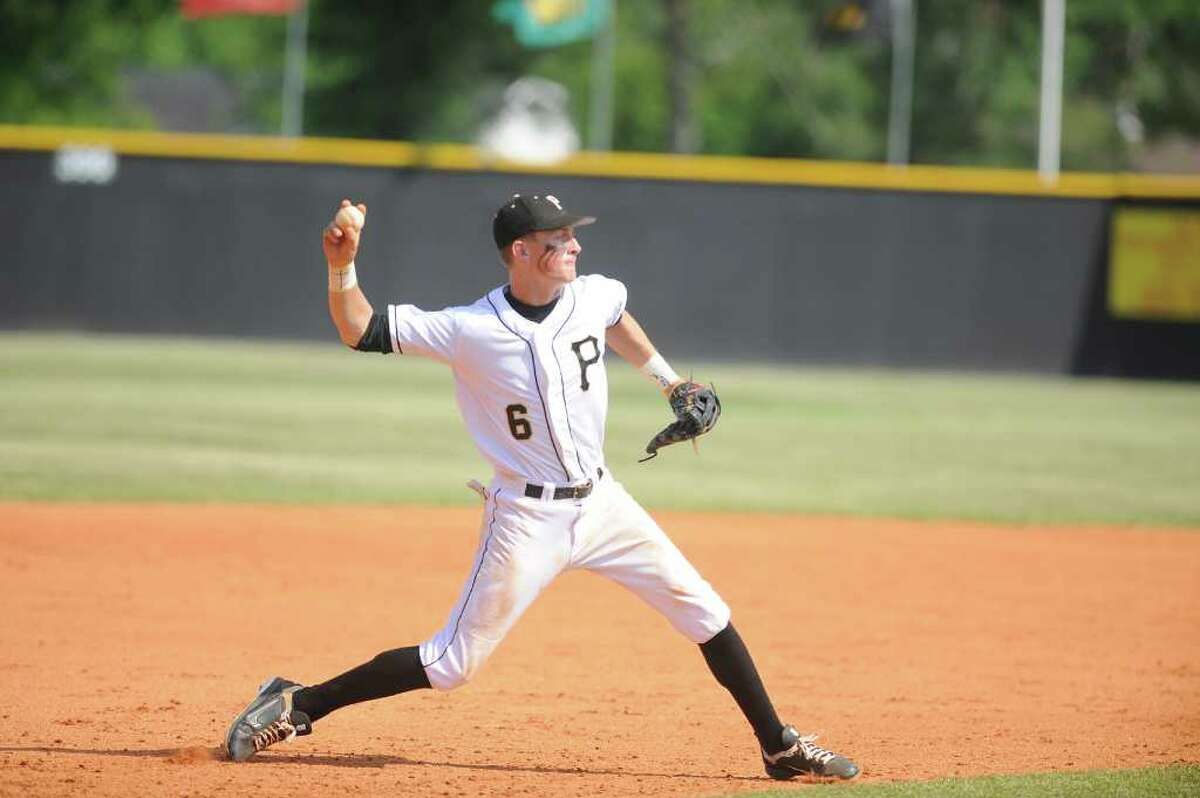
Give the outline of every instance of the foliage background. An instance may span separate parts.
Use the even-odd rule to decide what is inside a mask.
[[[890,78],[890,4],[885,0],[814,0],[627,0],[618,4],[613,148],[620,150],[669,151],[880,161],[885,156]],[[237,16],[185,21],[173,0],[0,0],[0,123],[88,125],[272,134],[278,130],[286,19]],[[570,89],[572,118],[579,130],[586,131],[592,44],[586,41],[549,50],[525,50],[490,13],[495,0],[446,0],[436,3],[396,3],[391,0],[311,0],[304,127],[308,135],[469,142],[498,107],[504,87],[522,75],[546,76]],[[1068,0],[1062,161],[1064,169],[1200,171],[1200,5],[1189,0]],[[1035,164],[1039,94],[1041,2],[1037,0],[980,0],[971,3],[917,0],[912,162],[1030,168]],[[672,134],[679,124],[695,131],[684,140]],[[672,73],[683,76],[682,93],[673,94]]]

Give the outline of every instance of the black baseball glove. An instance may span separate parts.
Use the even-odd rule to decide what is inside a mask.
[[[721,413],[720,401],[712,387],[688,381],[679,384],[673,388],[668,398],[676,419],[657,434],[648,444],[645,450],[648,456],[638,462],[643,462],[657,456],[658,449],[681,441],[692,440],[708,432],[716,425]]]

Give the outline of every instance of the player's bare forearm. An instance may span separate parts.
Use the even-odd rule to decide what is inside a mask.
[[[655,353],[655,348],[641,326],[628,311],[624,311],[616,324],[606,330],[606,343],[619,355],[636,368],[641,368]]]
[[[646,373],[649,368],[649,375],[664,393],[668,393],[673,386],[678,383],[678,377],[665,363],[641,326],[629,312],[624,311],[617,323],[606,330],[606,343],[619,355],[636,368]]]
[[[361,339],[368,326],[374,312],[372,307],[358,285],[347,291],[339,292],[329,291],[329,311],[333,322],[338,331],[340,340],[349,347],[354,347]]]

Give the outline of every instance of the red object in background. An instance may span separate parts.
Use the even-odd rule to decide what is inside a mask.
[[[255,15],[287,15],[298,9],[303,0],[181,0],[181,11],[184,17],[191,18],[234,14]]]

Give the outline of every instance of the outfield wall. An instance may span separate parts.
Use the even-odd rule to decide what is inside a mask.
[[[1200,378],[1200,324],[1117,320],[1107,310],[1108,238],[1113,206],[1122,200],[1118,176],[1076,176],[1049,190],[1020,173],[943,170],[913,169],[911,183],[895,183],[895,173],[862,165],[812,165],[808,184],[802,162],[780,162],[777,170],[761,172],[763,161],[716,159],[705,174],[705,159],[630,157],[644,168],[569,168],[538,174],[473,162],[436,163],[437,153],[379,144],[356,163],[324,164],[321,154],[372,145],[310,142],[289,156],[240,152],[230,144],[200,153],[160,136],[161,151],[108,142],[117,153],[117,172],[106,185],[62,181],[56,146],[8,146],[0,129],[0,208],[12,227],[3,256],[0,327],[331,339],[319,232],[342,195],[370,206],[359,279],[377,307],[394,300],[431,308],[471,300],[505,279],[490,239],[490,213],[512,191],[547,191],[600,221],[582,232],[581,269],[621,278],[630,287],[630,307],[666,354],[685,367],[687,358],[772,359],[821,364],[1017,370]],[[1178,206],[1200,201],[1200,190],[1173,182],[1152,201]],[[672,166],[684,179],[665,179],[656,171]],[[742,173],[758,182],[736,182]]]

